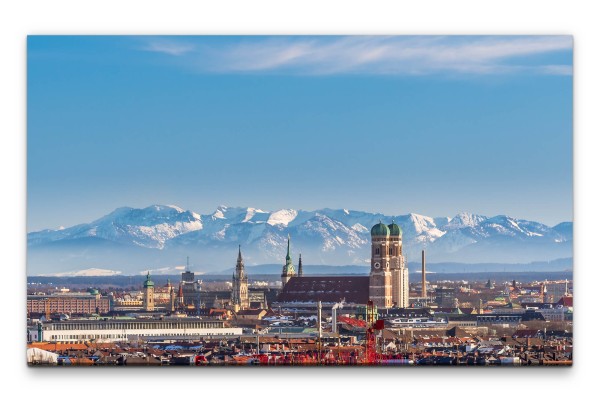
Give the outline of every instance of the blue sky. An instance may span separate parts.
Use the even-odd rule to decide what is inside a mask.
[[[567,36],[411,37],[285,37],[29,36],[28,45],[27,123],[28,127],[28,231],[89,222],[121,206],[143,207],[153,204],[173,204],[202,213],[212,212],[219,204],[257,207],[267,210],[290,208],[310,210],[327,207],[383,212],[387,214],[419,213],[434,216],[451,216],[463,211],[492,215],[505,214],[552,225],[572,218],[572,38]]]

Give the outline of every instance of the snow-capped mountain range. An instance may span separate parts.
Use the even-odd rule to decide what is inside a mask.
[[[434,218],[413,213],[394,216],[343,209],[325,209],[310,211],[287,209],[272,211],[250,208],[219,206],[214,213],[205,215],[168,205],[155,205],[142,209],[123,207],[92,222],[62,229],[28,233],[28,274],[38,274],[72,269],[95,268],[138,272],[139,268],[168,266],[179,263],[189,255],[198,271],[214,271],[231,267],[235,262],[239,243],[247,265],[284,262],[287,236],[291,235],[293,256],[296,261],[301,251],[304,264],[345,265],[364,265],[370,262],[370,228],[380,220],[388,225],[394,220],[403,229],[403,251],[409,261],[420,260],[421,249],[426,249],[429,261],[477,263],[524,263],[572,256],[572,222],[565,222],[551,228],[543,224],[502,215],[490,217],[475,214],[461,213],[453,217]]]

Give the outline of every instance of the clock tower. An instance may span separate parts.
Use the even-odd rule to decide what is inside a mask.
[[[234,310],[236,313],[242,310],[249,309],[249,302],[248,279],[244,268],[244,264],[241,252],[241,244],[239,248],[236,268],[232,278],[232,303]]]
[[[392,297],[392,268],[391,264],[393,257],[393,245],[390,239],[390,228],[381,222],[371,228],[371,265],[369,285],[369,299],[379,308],[388,308],[393,306]]]
[[[390,261],[392,296],[392,304],[398,307],[405,308],[409,306],[409,287],[408,270],[405,265],[405,260],[402,251],[402,229],[392,220],[392,224],[388,225],[389,231],[390,232],[388,254]]]

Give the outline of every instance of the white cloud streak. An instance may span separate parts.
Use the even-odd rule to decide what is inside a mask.
[[[196,48],[192,45],[187,43],[181,43],[173,41],[167,40],[157,39],[149,41],[143,49],[147,51],[167,54],[173,56],[180,56],[191,52]]]
[[[573,42],[571,36],[482,36],[478,37],[458,36],[441,37],[425,36],[410,37],[404,36],[289,37],[242,37],[211,47],[208,41],[196,47],[188,43],[154,40],[144,49],[182,57],[187,65],[204,72],[225,73],[242,73],[263,72],[314,75],[355,74],[421,75],[441,73],[472,74],[488,75],[493,74],[527,73],[561,75],[572,75],[572,64],[560,65],[529,62],[528,57],[572,50]]]

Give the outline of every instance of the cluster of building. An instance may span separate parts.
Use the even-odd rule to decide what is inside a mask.
[[[566,280],[559,282],[505,283],[427,282],[424,252],[422,253],[422,282],[409,283],[409,276],[402,250],[402,231],[396,223],[386,225],[380,222],[371,229],[371,268],[368,276],[308,276],[304,273],[300,254],[297,269],[292,262],[290,237],[279,288],[253,288],[246,272],[240,246],[230,288],[226,291],[205,291],[188,266],[177,287],[169,281],[165,286],[156,286],[149,272],[137,293],[104,293],[92,289],[86,293],[73,293],[63,290],[56,293],[27,295],[28,341],[32,364],[42,360],[71,361],[75,354],[88,360],[76,359],[82,364],[189,364],[292,364],[296,363],[373,364],[570,364],[572,360],[572,282]]]
[[[340,317],[340,327],[343,333],[333,336],[316,337],[266,334],[261,336],[244,334],[219,338],[196,337],[196,339],[168,341],[149,338],[111,342],[97,341],[75,342],[33,342],[28,345],[28,360],[31,364],[81,365],[265,365],[321,364],[350,365],[376,364],[429,365],[571,365],[573,348],[572,333],[559,330],[545,332],[533,329],[515,330],[510,335],[494,336],[474,333],[459,328],[397,331],[386,329],[380,330],[374,342],[374,358],[368,362],[367,356],[368,350],[360,336],[351,332],[354,325],[363,326],[352,318]]]

